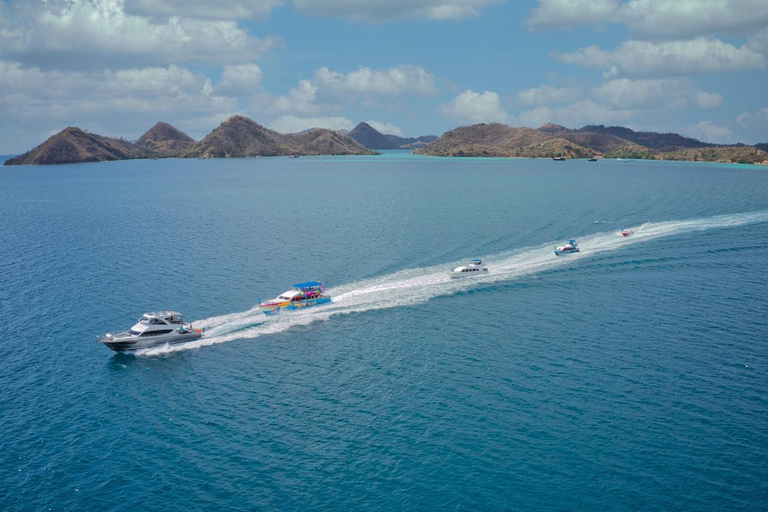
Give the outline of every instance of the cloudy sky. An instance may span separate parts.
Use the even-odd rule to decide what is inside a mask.
[[[613,124],[658,131],[675,131],[713,142],[768,142],[768,0],[17,0],[0,0],[0,155],[24,152],[70,124],[96,133],[135,139],[159,120],[167,121],[199,139],[233,113],[245,115],[280,132],[293,132],[316,126],[349,129],[364,120],[385,132],[408,136],[439,134],[458,125],[493,121],[534,128],[548,121],[576,128],[586,124]]]

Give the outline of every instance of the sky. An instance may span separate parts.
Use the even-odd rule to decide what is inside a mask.
[[[680,133],[715,143],[768,143],[768,0],[0,0],[0,155],[25,152],[69,125],[104,135],[136,139],[158,121],[166,121],[199,140],[232,114],[244,115],[285,134],[313,127],[350,129],[363,120],[383,132],[406,136],[439,135],[457,126],[483,122],[535,127],[551,121],[573,129],[589,124],[621,125],[635,129]]]

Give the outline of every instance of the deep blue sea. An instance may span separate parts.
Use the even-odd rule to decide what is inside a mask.
[[[693,163],[430,158],[396,153],[373,157],[343,157],[133,161],[41,167],[0,167],[0,510],[633,510],[766,510],[768,496],[768,167]],[[202,341],[130,355],[113,353],[95,340],[106,332],[128,329],[143,312],[167,308],[177,309],[209,333]],[[272,298],[298,281],[324,279],[335,303],[267,320],[255,307],[257,298]],[[490,275],[451,283],[447,271],[473,257],[485,257]],[[572,237],[580,242],[582,253],[557,259],[551,247]],[[620,237],[621,228],[634,228],[634,236]]]

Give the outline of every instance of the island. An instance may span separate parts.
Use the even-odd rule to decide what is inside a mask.
[[[620,158],[699,161],[729,163],[768,164],[768,153],[764,144],[753,146],[743,144],[723,145],[708,143],[673,133],[638,132],[625,127],[590,125],[575,130],[549,123],[537,128],[517,128],[498,123],[467,125],[445,133],[440,138],[420,149],[416,149],[415,153],[432,156],[469,157],[516,157],[568,159],[579,158]]]
[[[69,127],[54,135],[40,145],[25,153],[6,161],[4,165],[44,165],[149,158],[216,158],[272,156],[321,155],[372,155],[372,151],[348,136],[332,130],[317,128],[294,134],[282,134],[269,129],[246,117],[236,115],[229,118],[200,141],[196,142],[191,137],[167,123],[159,122],[133,143],[123,139],[106,137],[88,132],[76,127]]]
[[[381,133],[367,123],[359,123],[351,132],[312,128],[298,133],[284,134],[271,130],[244,116],[230,116],[199,142],[166,122],[159,122],[134,142],[94,134],[76,127],[68,127],[28,152],[5,161],[5,165],[42,165],[150,158],[221,158],[277,156],[346,155],[374,155],[383,149],[413,149],[416,154],[445,157],[513,157],[571,159],[597,159],[602,158],[674,160],[753,164],[768,164],[768,144],[748,145],[744,144],[722,145],[704,142],[677,134],[637,131],[619,126],[588,125],[576,130],[549,123],[537,128],[517,128],[498,123],[483,123],[455,128],[438,137],[433,135],[410,138]]]

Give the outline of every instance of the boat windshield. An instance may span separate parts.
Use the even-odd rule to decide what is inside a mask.
[[[142,316],[139,320],[139,322],[145,325],[149,325],[151,321],[149,317],[145,316]]]

